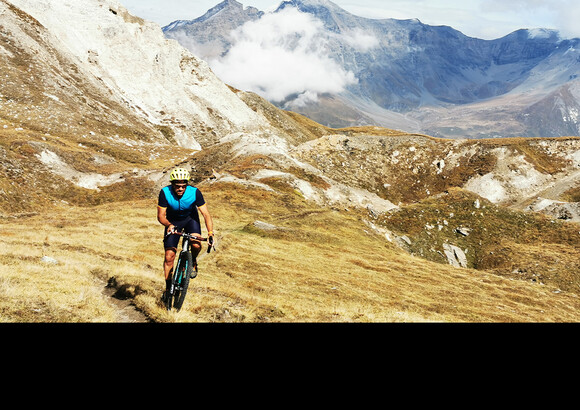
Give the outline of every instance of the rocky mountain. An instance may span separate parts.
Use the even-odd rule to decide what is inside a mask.
[[[215,77],[205,62],[192,55],[176,43],[163,38],[159,27],[128,14],[118,2],[92,2],[83,11],[62,2],[17,0],[2,3],[5,45],[2,59],[15,67],[6,69],[7,75],[21,76],[25,83],[12,88],[3,98],[10,103],[20,100],[14,94],[34,94],[36,106],[73,107],[87,107],[94,112],[131,112],[129,121],[140,122],[147,137],[177,140],[181,146],[200,149],[200,144],[215,142],[216,135],[227,131],[256,128],[265,123],[243,104],[239,100],[225,84]],[[83,27],[92,36],[80,36],[71,30],[70,20]],[[24,21],[14,7],[33,12],[34,17]],[[23,69],[43,73],[39,84],[37,78],[26,78]],[[104,105],[83,103],[97,93]],[[35,116],[38,127],[45,126],[41,116]],[[63,96],[64,89],[76,99],[71,101]],[[92,13],[96,10],[101,12],[101,19],[95,20]],[[112,118],[109,124],[121,126],[122,122]],[[131,49],[125,44],[135,44]],[[48,50],[42,54],[36,50]],[[77,88],[73,94],[70,87]]]
[[[225,85],[211,70],[208,64],[165,36],[160,27],[129,14],[116,0],[89,0],[82,2],[43,0],[0,0],[0,64],[3,80],[0,84],[0,211],[4,220],[18,219],[53,208],[65,215],[70,207],[86,207],[87,218],[93,205],[145,199],[152,207],[160,185],[166,183],[166,171],[176,165],[192,168],[195,184],[211,191],[224,214],[234,221],[239,213],[266,219],[275,214],[280,225],[328,212],[337,233],[343,223],[354,227],[379,246],[436,263],[483,270],[520,279],[546,281],[565,290],[578,291],[580,261],[576,250],[580,243],[577,224],[580,219],[580,138],[443,139],[380,127],[329,128],[292,111],[281,110],[257,94]],[[286,228],[267,222],[232,228],[232,232],[264,235],[271,239],[291,237]],[[299,246],[318,246],[329,226],[314,218]],[[246,266],[242,261],[223,260],[229,266]],[[370,249],[363,257],[371,261],[377,249]],[[154,223],[154,216],[147,214],[143,223]],[[339,252],[331,242],[326,252]],[[357,267],[369,264],[356,260]],[[383,274],[379,265],[373,272]]]
[[[254,21],[260,19],[264,13],[253,7],[248,7],[244,8],[242,4],[234,0],[226,0],[209,10],[202,16],[191,21],[185,20],[178,20],[163,28],[164,33],[166,33],[168,38],[175,39],[187,48],[191,50],[196,50],[196,55],[202,56],[206,60],[216,58],[228,51],[232,43],[228,33],[249,21]],[[216,32],[222,33],[216,37]]]
[[[556,31],[522,29],[496,40],[483,40],[466,36],[450,27],[426,25],[417,20],[373,19],[359,17],[347,12],[328,0],[293,0],[282,2],[274,14],[282,15],[285,11],[296,10],[309,15],[321,23],[316,40],[323,45],[320,51],[339,65],[345,72],[352,73],[357,80],[346,85],[341,92],[321,92],[317,99],[304,103],[300,93],[287,95],[281,100],[270,100],[278,106],[300,112],[321,123],[335,127],[355,125],[378,125],[451,138],[477,138],[503,136],[553,137],[580,135],[577,114],[579,109],[578,76],[580,69],[579,39],[561,39]],[[199,19],[172,24],[164,28],[165,36],[175,39],[212,65],[225,60],[231,50],[235,50],[240,40],[240,29],[249,21],[255,22],[265,18],[264,14],[232,0],[221,3]],[[253,91],[261,92],[258,83]],[[304,35],[296,30],[295,36]]]

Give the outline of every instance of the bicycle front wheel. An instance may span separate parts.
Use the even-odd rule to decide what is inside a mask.
[[[180,254],[175,275],[176,275],[176,285],[174,297],[174,309],[180,310],[184,301],[187,291],[190,279],[190,275],[193,268],[192,254],[188,251],[182,251]]]

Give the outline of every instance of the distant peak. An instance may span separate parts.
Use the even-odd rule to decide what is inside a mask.
[[[208,14],[212,15],[226,8],[243,9],[243,4],[235,0],[224,0],[224,1],[218,4],[212,8],[208,10],[209,11],[205,14]]]
[[[329,0],[288,0],[281,3],[276,12],[280,12],[288,7],[294,7],[302,12],[309,13],[320,19],[328,30],[335,32],[341,32],[339,20],[345,16],[349,16],[351,14]]]
[[[243,4],[235,0],[224,0],[215,7],[223,7],[230,6],[239,7],[243,7]]]
[[[293,6],[300,7],[298,6],[313,7],[337,8],[341,8],[334,3],[328,0],[289,0],[284,2],[279,6],[282,7],[287,5],[289,6]]]
[[[332,6],[336,6],[334,3],[328,0],[291,0],[292,2],[297,3],[301,3],[307,5],[313,5]]]
[[[527,29],[528,37],[532,39],[537,38],[543,38],[547,39],[552,38],[560,39],[560,35],[559,31],[550,29],[540,28],[537,28],[533,29]]]
[[[245,10],[243,4],[235,0],[225,0],[211,8],[203,15],[193,20],[179,20],[171,23],[167,26],[163,28],[164,31],[168,31],[176,28],[194,23],[204,22],[211,19],[221,13],[236,14],[240,14],[244,13],[250,15],[254,15],[259,17],[264,13],[253,7],[247,7]]]

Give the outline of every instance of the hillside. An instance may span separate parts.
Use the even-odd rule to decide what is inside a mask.
[[[330,129],[298,114],[279,109],[256,94],[220,84],[202,62],[189,67],[183,78],[208,78],[202,90],[190,88],[189,97],[196,107],[205,107],[196,93],[221,95],[221,102],[205,108],[212,115],[201,134],[174,132],[200,127],[199,110],[187,102],[173,104],[161,98],[148,112],[162,112],[162,105],[172,108],[181,125],[160,123],[126,100],[145,97],[137,90],[95,86],[96,75],[86,69],[86,49],[76,53],[51,31],[62,29],[65,15],[93,15],[94,24],[122,34],[129,30],[138,39],[159,44],[159,67],[175,62],[173,53],[164,53],[166,46],[190,62],[189,52],[164,39],[161,31],[131,16],[114,0],[77,3],[18,0],[0,0],[0,66],[8,81],[0,83],[0,261],[0,322],[123,322],[103,288],[114,288],[117,297],[128,299],[152,321],[218,322],[577,322],[580,230],[578,223],[580,138],[449,140],[377,127]],[[167,183],[167,171],[176,165],[192,168],[195,183],[204,193],[215,221],[218,242],[217,251],[200,257],[200,272],[180,313],[167,313],[158,301],[163,286],[161,228],[154,217],[158,189]],[[94,41],[90,46],[103,60],[99,72],[122,79],[117,65],[106,63],[118,54],[131,57],[131,52]],[[68,23],[71,38],[83,36],[85,19]],[[162,84],[175,74],[150,68],[150,75]]]
[[[162,232],[154,220],[155,202],[151,199],[133,202],[130,206],[118,202],[91,207],[89,219],[86,208],[70,207],[20,219],[4,220],[0,225],[1,260],[0,317],[3,322],[114,322],[123,320],[102,293],[107,283],[116,290],[116,297],[130,300],[151,320],[158,322],[235,322],[239,323],[300,322],[575,322],[580,319],[577,293],[561,289],[548,278],[536,280],[500,276],[490,272],[459,268],[411,256],[362,223],[363,213],[314,206],[293,193],[277,194],[265,190],[222,183],[200,184],[209,201],[218,226],[218,250],[200,258],[200,274],[192,282],[183,309],[178,313],[166,311],[158,301],[164,285],[160,272],[162,253],[159,245]],[[125,240],[123,247],[117,246],[120,236]],[[19,229],[24,221],[29,231]]]

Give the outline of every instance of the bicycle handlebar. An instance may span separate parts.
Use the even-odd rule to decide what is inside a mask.
[[[205,238],[200,236],[195,236],[191,234],[180,232],[171,232],[173,233],[168,233],[167,232],[166,237],[172,234],[180,235],[186,239],[190,240],[201,241],[208,241],[209,238]],[[207,253],[210,253],[211,249],[216,245],[213,241],[210,241],[208,246]]]
[[[166,236],[173,234],[179,235],[187,239],[192,240],[202,241],[206,241],[209,239],[199,236],[195,236],[191,234],[180,232],[171,232],[173,233],[168,233]]]

